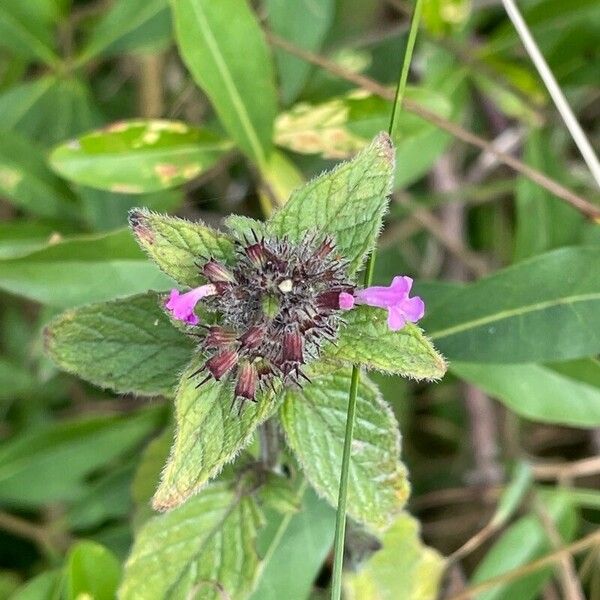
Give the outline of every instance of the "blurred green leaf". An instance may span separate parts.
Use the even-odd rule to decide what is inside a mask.
[[[409,491],[409,486],[404,465],[399,461],[400,449],[400,437],[396,420],[389,406],[383,400],[376,386],[363,375],[358,386],[356,416],[349,475],[348,504],[348,516],[375,529],[384,529],[405,504]],[[343,446],[350,379],[350,368],[344,368],[328,374],[311,373],[312,382],[300,390],[288,389],[279,415],[289,444],[298,459],[309,482],[332,506],[336,506]]]
[[[51,570],[37,575],[21,587],[11,598],[11,600],[55,600],[61,596],[63,574],[61,570]]]
[[[297,512],[283,516],[275,514],[268,515],[266,526],[259,534],[258,547],[263,557],[261,576],[257,587],[249,600],[280,600],[287,598],[297,600],[307,600],[312,586],[332,545],[334,533],[335,513],[329,505],[318,497],[312,489],[303,487],[300,507]]]
[[[135,209],[130,212],[129,220],[132,230],[140,246],[163,271],[181,284],[194,287],[205,281],[197,264],[200,260],[211,258],[227,262],[234,254],[233,244],[227,236],[199,222],[192,222],[179,218],[156,214],[144,209]]]
[[[0,6],[0,44],[19,56],[28,59],[39,59],[52,68],[58,64],[59,60],[54,50],[53,35],[50,23],[42,18],[38,8],[49,3],[29,2],[23,2],[19,0],[3,0]]]
[[[87,489],[85,478],[102,466],[109,464],[117,457],[136,448],[158,425],[162,418],[162,410],[154,408],[125,416],[97,417],[63,421],[24,431],[13,439],[0,445],[0,501],[21,506],[37,506],[59,501],[76,501]]]
[[[312,0],[296,0],[292,2],[284,0],[267,0],[266,4],[269,25],[273,32],[297,46],[309,51],[318,52],[333,21],[335,10],[335,0],[320,0],[316,3]],[[275,56],[279,77],[279,85],[283,103],[287,105],[293,101],[301,91],[309,76],[312,68],[310,64],[282,50],[275,50]]]
[[[319,154],[326,158],[346,158],[365,146],[372,137],[388,127],[392,103],[379,97],[371,95],[361,90],[353,92],[341,98],[334,98],[320,104],[300,103],[288,111],[279,115],[275,125],[275,142],[279,145],[301,154]],[[444,139],[446,135],[428,122],[411,113],[404,111],[397,116],[394,141],[396,156],[394,187],[406,186],[426,173],[445,148]],[[444,95],[425,88],[408,87],[406,97],[421,104],[428,109],[446,118],[451,114],[451,105]]]
[[[494,544],[477,567],[471,581],[474,585],[530,562],[551,551],[552,547],[545,530],[539,518],[533,514],[520,519],[510,526]],[[523,600],[533,600],[552,575],[551,566],[507,583],[496,586],[488,591],[477,595],[477,600],[504,600],[508,598]],[[573,539],[576,531],[577,516],[566,494],[558,492],[547,495],[546,508],[563,540],[567,542]]]
[[[387,314],[385,310],[361,306],[344,315],[347,325],[343,327],[335,346],[329,346],[327,357],[348,362],[390,374],[397,374],[416,379],[438,379],[443,376],[447,368],[443,357],[437,353],[429,341],[418,327],[409,323],[399,331],[390,331],[387,325]]]
[[[198,388],[198,384],[205,376],[196,374],[204,363],[204,358],[194,359],[182,375],[175,399],[175,419],[177,428],[169,459],[162,473],[161,481],[153,499],[153,507],[158,510],[167,510],[176,507],[198,492],[209,480],[220,472],[224,465],[232,461],[250,441],[257,426],[273,414],[279,403],[279,395],[271,391],[260,393],[256,403],[246,403],[239,413],[235,410],[233,389],[228,382],[216,382],[211,379]]]
[[[79,600],[83,597],[90,598],[94,600],[114,600],[121,573],[120,563],[112,553],[102,546],[94,542],[88,541],[81,541],[70,550],[67,560],[66,572],[67,600]]]
[[[286,236],[295,241],[301,240],[309,229],[317,231],[322,235],[331,235],[336,242],[336,249],[350,261],[350,271],[354,272],[360,267],[366,255],[372,248],[379,233],[388,202],[387,197],[391,190],[391,179],[393,172],[393,150],[389,137],[382,133],[376,137],[372,144],[350,161],[342,164],[318,177],[294,192],[285,206],[274,214],[268,224],[269,231],[276,235]]]
[[[225,595],[230,600],[241,600],[248,597],[259,568],[259,559],[255,547],[257,531],[263,520],[252,498],[235,492],[227,483],[218,482],[210,485],[200,494],[169,513],[150,519],[139,532],[125,567],[124,578],[119,591],[119,599],[124,600],[161,600],[165,598],[177,598],[200,597],[207,600],[220,600]]]
[[[13,220],[15,221],[0,222],[0,259],[18,257],[42,248],[47,245],[52,235],[56,233],[56,228],[50,224],[26,219]]]
[[[554,248],[572,243],[576,243],[583,224],[583,217],[574,209],[565,203],[557,201],[551,194],[525,177],[519,177],[517,181],[516,204],[515,262]],[[551,137],[540,130],[534,129],[529,135],[526,142],[524,159],[526,163],[548,174],[558,174],[559,169],[556,158],[553,154],[553,146]]]
[[[0,401],[13,400],[31,388],[33,384],[33,378],[31,373],[22,365],[0,356]]]
[[[149,293],[115,301],[90,305],[66,311],[48,325],[44,333],[45,348],[50,357],[63,369],[97,385],[110,388],[119,392],[146,395],[173,394],[179,374],[190,360],[194,346],[193,341],[171,325],[167,316],[160,306],[160,300],[157,294]]]
[[[76,207],[73,196],[63,182],[47,168],[45,158],[40,149],[23,137],[13,132],[4,131],[0,136],[0,194],[20,208],[39,216],[72,219],[74,218]]]
[[[172,282],[147,260],[128,231],[122,230],[111,234],[79,237],[57,243],[18,258],[0,260],[0,289],[19,295],[44,304],[65,308],[90,302],[107,300],[152,289],[165,290],[172,287]]]
[[[546,366],[533,364],[476,364],[453,362],[451,366],[453,372],[501,401],[513,411],[526,418],[536,421],[561,424],[576,427],[600,427],[600,388],[595,387],[558,373]]]
[[[555,250],[504,269],[448,295],[444,306],[427,314],[421,324],[438,347],[450,360],[484,363],[509,363],[557,361],[597,354],[600,350],[600,248],[592,247],[575,247]]]
[[[0,112],[3,116],[0,126],[1,130],[17,130],[22,134],[46,146],[55,144],[70,136],[77,135],[99,124],[103,120],[92,98],[89,88],[82,80],[48,75],[31,82],[23,83],[12,87],[0,94]]]
[[[418,521],[406,513],[402,513],[382,537],[382,549],[376,552],[358,572],[346,574],[344,582],[345,599],[353,600],[435,600],[438,596],[442,575],[445,567],[443,558],[433,549],[423,545],[420,538]]]
[[[87,186],[122,193],[139,194],[174,187],[196,177],[216,162],[231,147],[230,143],[209,132],[178,121],[154,120],[133,120],[115,123],[103,129],[90,132],[55,148],[50,157],[50,162],[54,170],[65,178]]]
[[[277,103],[272,60],[260,27],[246,0],[220,0],[217,4],[212,0],[171,0],[177,42],[183,59],[196,82],[211,100],[214,109],[228,133],[244,153],[257,163],[258,167],[263,167],[272,148],[272,130]]]
[[[441,36],[452,32],[461,28],[468,18],[470,14],[471,4],[471,0],[429,0],[423,4],[422,18],[424,27],[431,33],[437,36]]]
[[[105,56],[110,56],[125,52],[154,48],[164,44],[169,40],[171,32],[171,25],[168,7],[168,0],[117,0],[101,17],[92,30],[77,61],[80,65],[100,55]]]
[[[20,586],[20,579],[18,575],[9,571],[0,571],[0,600],[7,600],[11,598],[16,589]]]

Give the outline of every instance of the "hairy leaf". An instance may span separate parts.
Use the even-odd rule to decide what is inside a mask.
[[[400,461],[400,439],[397,422],[390,408],[381,397],[377,388],[363,374],[358,387],[355,427],[349,473],[348,514],[354,519],[376,529],[384,529],[406,502],[409,490],[405,467]],[[300,390],[288,389],[280,415],[288,442],[301,464],[306,476],[315,489],[333,505],[337,505],[337,493],[339,482],[351,372],[348,367],[328,374],[315,374],[313,382]]]
[[[589,246],[559,249],[533,258],[505,269],[447,295],[444,304],[427,314],[421,323],[431,338],[450,360],[487,363],[509,363],[557,361],[593,355],[600,352],[600,247]]]
[[[56,147],[50,157],[50,162],[55,171],[64,177],[81,184],[100,189],[123,193],[138,194],[174,187],[196,177],[212,165],[230,149],[231,144],[212,133],[180,122],[154,119],[117,122],[103,129],[96,130]]]
[[[335,360],[342,360],[387,373],[400,375],[416,379],[440,379],[446,371],[446,364],[442,356],[436,352],[433,346],[418,327],[410,323],[399,331],[390,331],[387,325],[387,314],[385,310],[364,306],[359,306],[344,315],[347,324],[341,331],[336,346],[330,346],[327,355]]]
[[[353,159],[320,176],[294,192],[284,207],[274,214],[269,223],[269,229],[276,235],[286,235],[294,240],[300,239],[307,230],[315,230],[321,234],[329,234],[335,238],[339,252],[350,261],[350,268],[353,272],[360,267],[366,255],[373,247],[382,224],[383,215],[387,209],[387,197],[391,190],[394,167],[393,147],[387,134],[381,133],[375,139],[372,144]]]
[[[139,532],[130,555],[126,563],[124,577],[119,593],[120,600],[160,600],[164,598],[201,598],[205,600],[220,600],[224,597],[233,600],[242,600],[248,596],[257,573],[259,562],[255,547],[257,530],[261,523],[261,516],[252,498],[239,495],[224,482],[210,484],[202,493],[171,512],[150,519]]]
[[[233,255],[233,244],[227,236],[199,222],[192,222],[179,218],[156,214],[144,209],[133,209],[130,213],[129,220],[134,234],[139,244],[165,273],[180,283],[193,288],[204,281],[197,263],[210,257],[226,261]]]
[[[270,392],[259,394],[256,403],[246,402],[239,412],[233,402],[233,390],[230,382],[210,380],[202,386],[196,387],[203,375],[191,376],[203,365],[203,359],[194,359],[183,375],[176,396],[176,434],[168,461],[163,471],[160,485],[153,499],[153,507],[158,510],[167,510],[175,507],[200,490],[207,481],[219,473],[225,464],[230,463],[250,441],[256,427],[274,413],[279,403],[278,395]]]
[[[347,574],[344,581],[345,599],[350,600],[435,600],[438,596],[440,583],[444,568],[444,560],[435,550],[423,545],[420,539],[418,521],[407,513],[403,513],[395,521],[382,538],[382,549],[376,552],[358,572]]]
[[[272,61],[260,27],[246,0],[171,0],[177,41],[182,57],[196,82],[210,99],[216,112],[228,133],[241,149],[262,168],[272,148],[272,127],[276,112],[276,94]]]
[[[173,327],[159,304],[158,294],[149,293],[120,300],[90,305],[67,311],[50,323],[46,329],[44,337],[46,350],[52,359],[62,368],[102,387],[108,387],[119,392],[132,392],[145,395],[168,394],[172,393],[177,383],[178,377],[189,361],[194,344],[191,339]]]

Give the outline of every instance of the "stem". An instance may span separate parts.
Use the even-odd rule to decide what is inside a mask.
[[[555,105],[589,169],[598,186],[600,187],[600,163],[589,141],[579,123],[554,76],[542,54],[518,8],[513,0],[503,0],[504,7],[529,55],[545,85]]]
[[[354,365],[352,371],[347,414],[345,435],[339,486],[334,545],[334,562],[333,566],[331,600],[340,600],[342,587],[342,576],[346,520],[346,514],[350,455],[354,428],[358,386],[360,373],[358,367]],[[422,0],[417,0],[414,11],[407,42],[407,46],[396,90],[388,131],[389,135],[393,138],[397,115],[401,111],[411,61],[415,43],[421,12]],[[375,248],[368,258],[366,263],[364,277],[364,287],[368,287],[372,283],[376,253]]]

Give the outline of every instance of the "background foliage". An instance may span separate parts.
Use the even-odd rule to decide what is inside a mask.
[[[172,401],[161,396],[148,401],[140,395],[170,390],[189,353],[175,329],[149,343],[142,324],[165,317],[142,295],[134,306],[122,306],[119,297],[170,288],[171,280],[146,259],[125,227],[128,210],[135,205],[201,220],[220,229],[231,212],[261,219],[285,202],[294,188],[365,146],[387,123],[412,6],[402,0],[264,0],[116,0],[112,1],[4,0],[0,6],[0,564],[0,598],[114,598],[158,598],[191,592],[200,598],[220,597],[219,585],[233,598],[311,600],[326,597],[330,571],[336,480],[325,455],[342,437],[348,373],[322,374],[338,392],[323,400],[290,391],[279,410],[286,437],[301,464],[283,453],[286,475],[273,473],[256,494],[232,492],[230,470],[177,510],[157,517],[149,505],[171,442]],[[506,165],[507,160],[464,140],[468,129],[593,204],[600,196],[498,2],[431,0],[425,3],[405,107],[398,119],[394,194],[380,242],[375,278],[383,283],[399,272],[412,275],[428,309],[422,326],[450,363],[450,372],[440,384],[415,384],[395,376],[373,375],[395,414],[387,413],[367,379],[358,401],[374,414],[357,424],[357,438],[376,425],[395,428],[384,444],[396,465],[399,432],[411,486],[407,510],[377,537],[352,523],[347,541],[347,598],[457,598],[473,586],[479,598],[579,598],[600,593],[598,558],[600,411],[600,241],[598,226],[548,189]],[[596,148],[598,144],[598,39],[600,8],[595,0],[528,0],[520,3],[531,30]],[[103,317],[109,337],[125,323],[140,363],[134,373],[136,394],[117,395],[60,372],[43,353],[42,327],[68,308],[55,324],[66,327],[72,310],[85,317],[88,302],[112,301]],[[90,356],[89,372],[119,373],[121,345],[104,355],[83,352],[61,356],[61,364]],[[174,263],[180,279],[194,284],[193,254],[184,242]],[[381,473],[379,456],[355,474],[356,493]],[[370,360],[350,338],[337,351],[350,360]],[[257,441],[238,458],[237,469],[261,454]],[[578,553],[552,561],[553,552],[574,542]],[[206,237],[202,243],[227,253],[226,241]],[[386,373],[402,370],[378,357],[374,367]],[[174,573],[154,580],[157,564],[169,564]],[[350,514],[376,527],[381,514]],[[373,344],[387,342],[373,322]],[[241,229],[248,223],[237,217],[228,221]],[[322,215],[301,215],[319,224]],[[82,334],[79,346],[94,343]],[[242,481],[244,491],[257,482]]]

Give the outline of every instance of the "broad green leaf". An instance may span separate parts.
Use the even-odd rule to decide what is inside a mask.
[[[297,512],[283,516],[269,513],[265,528],[260,532],[258,542],[259,553],[264,556],[259,583],[249,600],[280,600],[287,598],[298,600],[306,600],[325,559],[331,548],[334,534],[335,514],[332,508],[325,502],[317,497],[313,490],[301,486],[302,495],[300,508]]]
[[[15,503],[22,506],[36,506],[61,501],[73,502],[87,490],[86,478],[104,465],[110,464],[115,458],[136,448],[158,425],[162,419],[162,411],[154,408],[125,416],[98,417],[63,421],[24,432],[0,446],[0,501],[8,503]]]
[[[242,151],[261,167],[265,164],[272,147],[272,130],[277,104],[272,61],[260,27],[246,0],[220,0],[217,4],[212,0],[171,0],[177,42],[183,59],[196,82],[211,100],[214,109],[226,130]]]
[[[294,240],[300,240],[307,230],[315,230],[324,235],[329,234],[335,238],[338,251],[350,261],[350,269],[355,272],[361,265],[366,255],[373,247],[382,225],[382,219],[388,204],[387,197],[390,192],[394,166],[393,147],[388,136],[381,132],[370,145],[353,159],[318,177],[295,191],[285,206],[275,213],[269,222],[269,230],[276,235],[285,235]]]
[[[204,281],[197,263],[210,258],[227,262],[233,255],[233,243],[227,236],[199,222],[192,222],[179,218],[153,213],[144,209],[133,209],[130,213],[129,221],[134,234],[141,247],[164,272],[183,285],[195,287]]]
[[[245,236],[251,239],[253,230],[258,235],[264,235],[265,231],[265,223],[242,215],[231,214],[224,219],[224,224],[236,238],[242,240]]]
[[[554,423],[577,427],[600,427],[600,388],[585,383],[561,374],[546,366],[533,364],[478,364],[453,362],[451,366],[453,372],[501,401],[513,411],[522,416],[535,421]]]
[[[0,193],[18,207],[39,216],[48,217],[73,219],[75,212],[75,206],[74,198],[64,183],[47,168],[44,156],[40,149],[25,138],[12,132],[5,131],[0,136]]]
[[[17,258],[0,260],[0,289],[45,304],[62,308],[143,292],[149,289],[167,290],[174,284],[147,260],[128,231],[123,230],[110,234],[79,237],[48,245],[44,248]]]
[[[62,570],[53,570],[44,572],[30,580],[25,584],[11,596],[11,600],[54,600],[60,597],[62,585],[62,579],[63,575]]]
[[[600,247],[574,247],[552,251],[504,269],[448,295],[444,305],[426,315],[421,323],[438,348],[451,360],[487,363],[509,363],[559,361],[600,353]]]
[[[56,228],[50,224],[26,219],[21,219],[0,223],[0,259],[22,256],[47,245],[52,236],[57,233]]]
[[[87,540],[78,543],[71,549],[67,558],[66,573],[66,600],[79,600],[83,597],[93,598],[95,600],[114,600],[121,573],[121,567],[119,561],[111,552],[101,545]]]
[[[81,54],[77,59],[78,64],[82,64],[99,55],[111,56],[123,52],[142,49],[165,42],[169,39],[171,31],[170,15],[168,9],[168,0],[118,0],[102,16],[92,30],[90,35],[85,44]]]
[[[360,90],[319,104],[301,103],[293,107],[287,112],[279,115],[275,124],[275,143],[296,152],[304,154],[319,154],[326,158],[346,158],[363,148],[379,131],[387,129],[393,103]],[[396,163],[394,178],[394,187],[406,186],[426,173],[444,149],[447,135],[426,121],[404,110],[397,116],[394,140]],[[408,87],[407,97],[443,117],[449,118],[452,107],[446,97],[429,89]]]
[[[198,491],[228,463],[232,461],[250,441],[257,426],[273,414],[279,403],[279,395],[270,391],[259,394],[257,403],[246,402],[239,411],[233,401],[233,390],[229,381],[216,382],[212,380],[197,388],[197,385],[203,376],[192,376],[203,365],[203,358],[194,359],[183,375],[175,399],[175,412],[176,432],[170,456],[163,471],[160,484],[153,499],[153,507],[158,510],[166,510],[176,507]]]
[[[69,137],[86,131],[102,122],[102,118],[93,100],[88,85],[77,79],[47,75],[32,82],[22,83],[7,90],[0,95],[0,114],[4,115],[0,126],[1,130],[14,130],[46,146],[58,143]]]
[[[53,48],[53,33],[49,21],[42,18],[35,3],[18,0],[3,0],[0,6],[0,44],[21,57],[28,59],[33,58],[41,60],[50,67],[58,66],[59,60]]]
[[[0,401],[13,400],[33,387],[33,376],[24,366],[4,357],[0,356]]]
[[[416,519],[406,513],[402,513],[395,521],[382,538],[382,549],[376,552],[357,573],[349,573],[345,576],[344,583],[345,599],[353,600],[435,600],[438,596],[442,575],[445,567],[444,560],[435,550],[424,545],[420,539],[419,525]]]
[[[291,2],[284,0],[267,0],[266,4],[269,25],[273,32],[297,46],[309,51],[318,52],[333,21],[335,10],[335,0],[320,0],[316,2],[309,0],[298,0]],[[295,99],[304,86],[311,72],[310,64],[282,50],[276,50],[275,55],[279,76],[280,93],[284,104],[288,104]]]
[[[126,562],[124,578],[119,591],[119,600],[161,600],[165,598],[200,598],[208,600],[221,600],[224,596],[232,600],[243,600],[249,595],[259,567],[259,560],[255,547],[257,531],[261,523],[261,516],[251,496],[242,495],[222,481],[210,485],[200,494],[171,512],[153,518],[146,523],[137,535],[131,554]]]
[[[443,357],[439,354],[417,326],[409,323],[399,331],[390,331],[387,325],[387,314],[385,310],[360,305],[343,316],[347,323],[341,330],[335,346],[329,346],[327,357],[359,365],[390,374],[396,374],[416,379],[440,379],[444,374],[447,367]]]
[[[565,203],[557,201],[550,193],[521,175],[517,180],[516,197],[516,205],[515,260],[518,261],[554,248],[577,242],[582,223],[582,217],[577,211]],[[552,138],[541,131],[535,129],[529,134],[525,147],[524,159],[526,163],[548,174],[561,174],[556,159],[552,154]]]
[[[362,374],[358,388],[355,425],[349,473],[348,516],[375,529],[384,529],[405,504],[409,491],[405,468],[400,461],[400,437],[396,420],[389,406],[383,401],[376,386]],[[313,382],[300,390],[288,389],[280,413],[282,423],[288,443],[302,466],[305,476],[320,495],[336,506],[343,447],[350,380],[350,368],[344,368],[328,374],[312,374]]]
[[[118,392],[146,395],[173,394],[179,375],[189,361],[194,347],[193,340],[173,327],[160,305],[160,300],[157,294],[150,293],[109,302],[89,305],[66,311],[48,325],[44,333],[45,348],[50,357],[63,369],[97,385],[110,388]]]
[[[495,543],[475,570],[471,583],[479,583],[500,574],[528,563],[550,552],[552,547],[545,529],[538,516],[528,515],[520,519],[510,526]],[[499,585],[487,591],[477,595],[477,600],[504,600],[508,598],[523,600],[533,600],[552,575],[551,566],[507,583]],[[547,496],[546,509],[553,520],[558,531],[565,542],[571,541],[577,529],[577,516],[569,500],[568,495],[555,492]]]
[[[278,150],[274,150],[270,155],[266,164],[261,171],[261,175],[263,179],[263,184],[260,194],[261,205],[266,217],[272,213],[271,209],[273,205],[278,206],[284,205],[294,190],[304,183],[304,180],[301,173],[296,167],[283,153]]]
[[[156,120],[134,120],[117,122],[103,129],[96,130],[56,147],[49,158],[54,170],[65,178],[87,186],[117,192],[139,194],[178,186],[196,177],[212,165],[230,149],[231,144],[211,132],[178,121]]]

